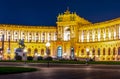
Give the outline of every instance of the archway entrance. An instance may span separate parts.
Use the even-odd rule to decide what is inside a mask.
[[[62,47],[60,45],[57,49],[57,56],[58,58],[62,58]]]
[[[75,48],[71,47],[71,54],[70,58],[73,59],[74,59],[74,49]]]

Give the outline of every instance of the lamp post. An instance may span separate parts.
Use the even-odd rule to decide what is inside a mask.
[[[88,64],[88,60],[89,50],[87,47],[86,51],[87,55],[86,62],[86,64]]]
[[[8,45],[9,49],[8,47],[8,53],[10,53],[10,37],[9,35],[8,41]]]
[[[23,51],[23,57],[25,62],[24,63],[26,64],[27,57],[26,53],[27,55],[27,50],[25,48]]]
[[[2,48],[0,49],[1,53],[1,57],[0,55],[1,59],[3,58],[4,48],[4,33],[2,36]]]
[[[50,44],[48,41],[46,44],[46,52],[48,58],[50,53],[50,52],[49,48]],[[48,60],[47,67],[49,67],[49,57]]]
[[[8,52],[9,56],[8,54],[8,60],[10,60],[10,36],[9,34],[8,41]]]
[[[49,49],[50,43],[48,41],[46,44],[46,53],[48,57],[50,53]]]

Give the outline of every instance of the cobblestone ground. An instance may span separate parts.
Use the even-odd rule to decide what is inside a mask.
[[[71,67],[73,66],[68,67],[64,66],[66,67],[45,67],[31,66],[31,67],[36,67],[37,68],[39,69],[37,70],[39,71],[26,73],[14,74],[0,75],[0,79],[120,79],[120,66],[116,66],[112,65],[111,66],[103,65],[98,66],[100,65],[95,66],[97,65],[93,65],[85,66],[77,67],[77,64],[75,68]],[[25,65],[25,67],[30,67],[30,66],[28,65]],[[79,64],[78,66],[80,66]]]

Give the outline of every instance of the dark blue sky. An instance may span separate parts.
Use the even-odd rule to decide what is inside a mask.
[[[68,5],[69,7],[71,12],[76,12],[79,16],[83,17],[88,20],[92,22],[99,22],[116,18],[120,17],[120,0],[0,0],[0,23],[5,24],[12,24],[29,25],[56,25],[56,18],[59,13],[63,13],[66,9]]]

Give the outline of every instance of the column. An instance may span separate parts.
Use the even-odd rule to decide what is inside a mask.
[[[4,33],[4,41],[7,41],[7,30],[5,28]]]
[[[116,39],[119,39],[119,25],[117,23],[116,28]]]
[[[46,32],[46,42],[50,41],[49,40],[49,32]]]
[[[46,42],[46,39],[47,35],[46,37],[47,33],[45,31],[44,38],[44,42]]]
[[[95,41],[99,40],[98,39],[98,29],[93,30],[95,31]]]
[[[43,42],[43,31],[41,34],[41,42]]]
[[[41,38],[41,32],[38,32],[38,42],[41,42],[40,36]]]
[[[87,34],[87,42],[89,42],[89,29],[86,34]]]
[[[11,41],[13,41],[13,30],[11,30]]]
[[[54,42],[55,40],[55,32],[53,33],[54,35]]]
[[[81,38],[81,42],[84,42],[84,31],[82,29]]]
[[[94,43],[95,39],[95,30],[93,28],[92,33],[92,40]]]
[[[100,29],[100,38],[101,36],[100,40],[103,41],[103,29]]]
[[[31,41],[34,42],[34,32],[32,30],[31,35]]]
[[[110,41],[111,39],[111,28],[109,28],[109,32],[108,35]]]
[[[27,42],[28,34],[27,36],[27,31],[25,31],[25,42]]]
[[[79,30],[78,33],[79,38],[78,42],[82,42],[80,41],[81,37],[81,34]]]
[[[41,39],[41,43],[43,39],[42,40],[43,34],[43,32],[39,33],[41,34],[40,41]]]
[[[120,23],[118,27],[119,27],[119,40],[120,38]]]
[[[21,37],[20,38],[21,35],[19,34],[21,34],[19,29],[18,34],[18,38],[19,36],[18,41]]]
[[[99,42],[101,37],[100,36],[100,31],[102,30],[98,29],[98,40]]]
[[[105,42],[106,39],[106,28],[104,28],[103,31],[103,38]]]
[[[92,41],[92,30],[90,30],[89,33],[89,39],[91,43]]]
[[[36,34],[38,33],[34,32],[34,41],[35,43],[37,39],[37,35]]]
[[[114,26],[114,39],[116,39],[116,26]]]

